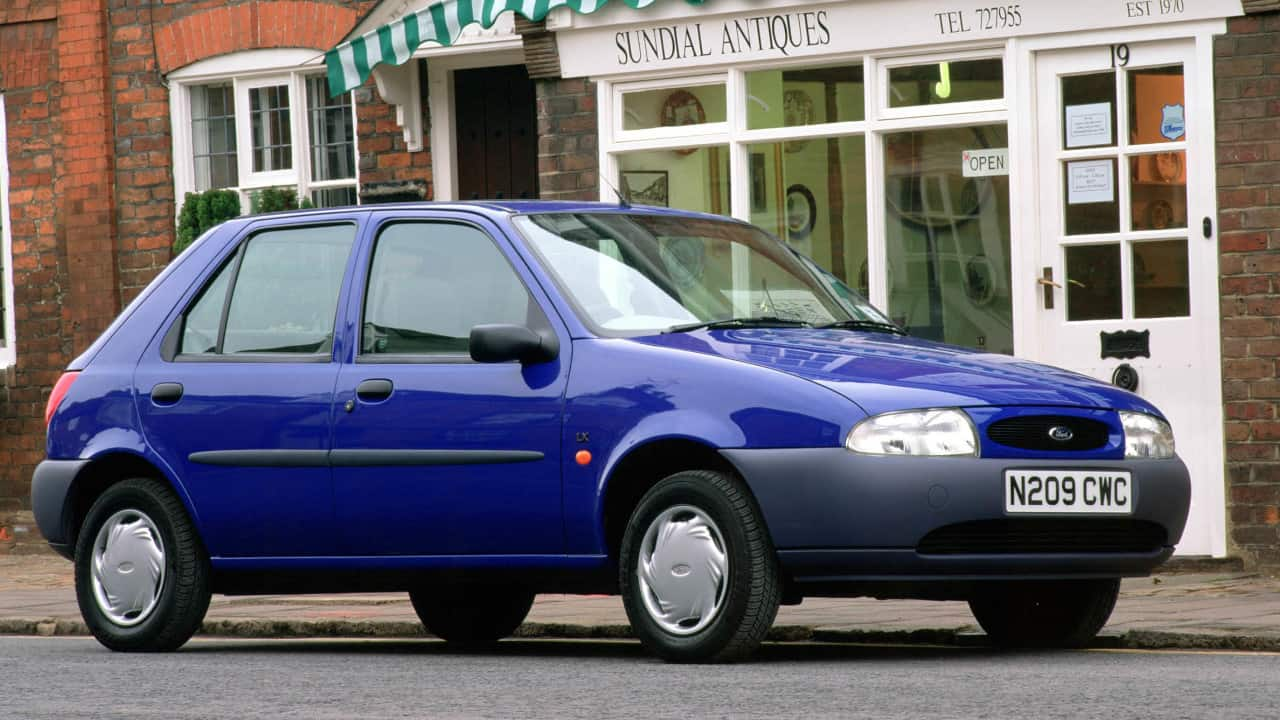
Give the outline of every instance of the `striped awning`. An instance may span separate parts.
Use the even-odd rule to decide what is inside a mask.
[[[593,12],[606,5],[610,0],[438,0],[421,9],[329,50],[325,56],[330,95],[338,95],[361,85],[380,62],[398,65],[408,60],[419,46],[426,42],[435,42],[443,46],[453,45],[465,26],[477,23],[486,28],[492,27],[503,12],[514,11],[533,22],[542,21],[550,11],[564,6],[583,14]],[[634,10],[651,6],[657,0],[620,0]],[[691,4],[701,4],[704,0],[685,0]]]

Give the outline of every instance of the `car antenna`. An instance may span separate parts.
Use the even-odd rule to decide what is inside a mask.
[[[620,207],[627,209],[631,208],[630,199],[617,189],[605,176],[601,175],[601,181],[612,190],[618,200]]]

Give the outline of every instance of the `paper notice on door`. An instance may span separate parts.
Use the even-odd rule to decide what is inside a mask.
[[[1115,184],[1113,159],[1067,162],[1068,205],[1115,202]]]
[[[1065,107],[1066,133],[1066,149],[1112,145],[1112,103],[1095,103],[1091,104],[1069,106]]]

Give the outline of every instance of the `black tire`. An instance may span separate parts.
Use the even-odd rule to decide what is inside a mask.
[[[1114,608],[1120,588],[1120,579],[1035,581],[998,583],[980,590],[969,602],[972,613],[995,646],[1013,648],[1067,648],[1082,647],[1090,643],[1106,623]]]
[[[409,592],[414,610],[428,631],[452,645],[470,649],[490,647],[499,640],[509,636],[521,625],[531,608],[535,597],[534,593],[525,589],[494,585],[453,585],[418,589]]]
[[[114,651],[172,651],[182,646],[201,626],[210,601],[208,556],[184,506],[168,485],[155,479],[135,478],[111,486],[91,507],[79,532],[75,553],[75,581],[78,603],[87,626],[101,644]],[[139,622],[126,626],[112,619],[95,593],[93,574],[95,546],[104,523],[114,518],[130,519],[129,513],[147,517],[158,534],[163,553],[163,573],[149,610]]]
[[[774,622],[782,594],[776,552],[754,499],[737,479],[720,472],[700,470],[680,472],[660,481],[643,496],[631,516],[623,538],[619,560],[619,580],[622,599],[633,630],[648,650],[670,662],[731,662],[745,659],[756,650]],[[645,605],[657,601],[642,579],[640,564],[647,551],[643,546],[650,527],[661,517],[670,517],[675,522],[689,522],[693,515],[682,519],[679,514],[684,507],[696,509],[715,524],[728,564],[721,587],[719,607],[709,621],[700,619],[690,623],[686,635],[664,628]],[[679,577],[689,573],[688,566],[676,565],[670,572]],[[686,631],[675,622],[670,622],[677,630]]]

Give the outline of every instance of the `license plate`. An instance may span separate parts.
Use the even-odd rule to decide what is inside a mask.
[[[1130,472],[1109,470],[1005,470],[1004,485],[1006,514],[1038,513],[1043,514],[1131,514],[1134,500],[1134,487]]]

